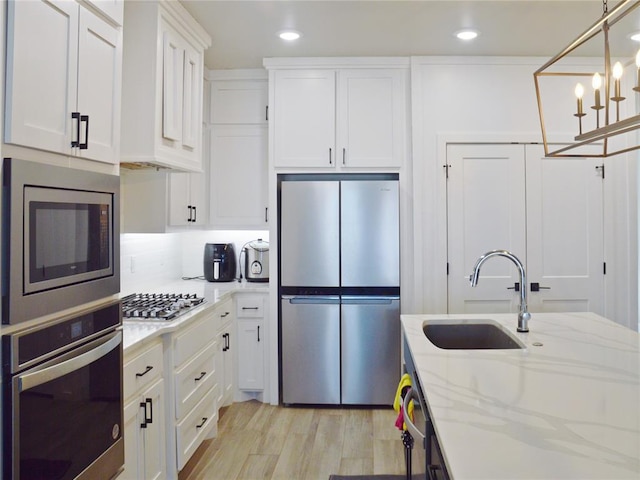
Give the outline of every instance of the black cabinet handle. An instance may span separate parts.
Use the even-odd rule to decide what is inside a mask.
[[[193,206],[193,218],[192,222],[197,222],[197,207],[195,206]]]
[[[82,150],[82,149],[86,149],[88,148],[89,138],[89,116],[87,115],[81,115],[80,118],[80,122],[85,122],[85,142],[83,143],[79,143],[78,147]],[[78,137],[78,142],[80,139],[80,137]]]
[[[343,165],[346,165],[346,148],[343,148],[343,152],[341,153],[343,153],[342,160]]]
[[[520,284],[519,282],[515,282],[513,287],[507,287],[507,289],[513,289],[517,292],[521,291],[520,290]]]
[[[136,373],[136,377],[141,377],[145,375],[150,372],[153,368],[153,366],[147,366],[145,370],[141,373]]]
[[[224,340],[223,348],[222,351],[224,352],[229,350],[230,348],[230,341],[229,343],[230,334],[228,333],[226,333],[222,336]]]
[[[145,401],[140,403],[140,407],[144,409],[144,416],[143,423],[139,424],[141,428],[147,428],[147,425],[153,423],[153,415],[152,398],[146,398]],[[150,414],[147,416],[147,412]],[[148,410],[147,408],[148,405]]]
[[[265,223],[268,223],[268,207],[265,207]]]
[[[72,120],[76,120],[76,140],[72,139],[71,143],[71,147],[75,147],[75,148],[79,147],[80,135],[80,112],[72,112],[71,115]]]
[[[260,326],[258,326],[257,329],[257,341],[260,342]]]
[[[188,210],[188,215],[187,222],[191,222],[192,220],[192,206],[189,205],[187,206]]]
[[[220,315],[220,318],[224,318],[230,314],[230,312],[225,312],[225,313]]]
[[[539,290],[546,289],[551,289],[551,287],[548,287],[540,286],[538,282],[532,282],[530,285],[530,290],[533,292],[538,292]]]
[[[268,121],[268,114],[269,108],[268,104],[265,108],[265,120]]]
[[[242,310],[258,310],[258,307],[242,307]]]
[[[228,333],[226,333],[226,349],[227,351],[230,350],[230,334]]]
[[[329,165],[332,165],[332,148],[329,148]]]
[[[207,372],[201,372],[200,376],[194,379],[195,382],[197,382],[201,380],[201,379],[205,377]]]
[[[202,420],[202,421],[198,426],[197,424],[196,429],[199,429],[203,427],[207,421],[208,419],[207,417],[203,417]]]

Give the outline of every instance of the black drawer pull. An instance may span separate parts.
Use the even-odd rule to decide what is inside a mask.
[[[153,366],[147,366],[144,372],[140,373],[136,373],[136,377],[141,377],[145,375],[150,372],[153,368]]]
[[[230,312],[225,312],[225,313],[220,315],[220,318],[224,318],[230,314]]]
[[[202,420],[202,421],[198,426],[197,424],[196,429],[199,429],[203,427],[207,421],[208,419],[207,417],[203,417]]]
[[[257,310],[260,308],[258,307],[242,307],[242,310]]]
[[[207,372],[201,372],[200,376],[194,379],[196,383],[197,382],[199,381],[206,376]]]

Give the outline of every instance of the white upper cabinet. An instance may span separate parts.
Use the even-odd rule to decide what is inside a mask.
[[[124,37],[122,158],[122,163],[138,163],[159,165],[185,171],[198,172],[202,170],[203,52],[211,43],[211,38],[178,2],[150,1],[146,2],[126,2],[125,7],[126,27]]]
[[[342,68],[338,69],[278,69],[273,72],[273,151],[275,167],[339,169],[380,168],[398,168],[402,166],[406,150],[406,118],[407,106],[406,69],[392,68]]]
[[[210,87],[209,122],[213,124],[255,124],[267,125],[268,106],[268,93],[266,79],[221,79],[214,77]]]
[[[117,163],[119,154],[122,53],[122,31],[77,3],[40,0],[7,2],[7,62],[4,142],[7,143],[110,163]]]

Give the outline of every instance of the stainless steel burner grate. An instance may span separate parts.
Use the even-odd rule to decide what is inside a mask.
[[[140,294],[136,293],[122,298],[122,310],[124,319],[139,320],[155,320],[164,321],[171,320],[185,313],[191,309],[203,303],[205,300],[195,294],[169,294],[165,293],[157,294]]]

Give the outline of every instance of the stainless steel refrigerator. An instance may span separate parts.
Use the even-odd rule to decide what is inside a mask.
[[[281,399],[283,404],[323,404],[392,405],[400,374],[399,195],[397,174],[355,174],[351,175],[279,175],[279,264],[281,368]]]

